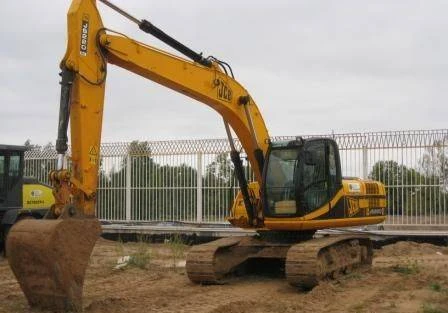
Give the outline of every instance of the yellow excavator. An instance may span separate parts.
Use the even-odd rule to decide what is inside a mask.
[[[108,64],[113,64],[206,104],[222,116],[231,148],[231,157],[241,189],[230,212],[229,222],[238,227],[256,230],[258,235],[253,237],[226,238],[193,247],[187,257],[186,269],[189,278],[196,283],[218,283],[249,260],[274,259],[284,262],[286,277],[291,284],[310,289],[321,280],[372,263],[372,249],[370,239],[360,236],[342,236],[313,238],[314,231],[326,228],[373,224],[384,222],[386,205],[385,188],[380,182],[342,178],[339,152],[335,141],[329,138],[296,139],[287,141],[272,142],[261,114],[254,100],[247,90],[235,80],[229,64],[214,57],[205,57],[182,44],[146,20],[139,20],[106,0],[98,0],[138,25],[140,29],[154,36],[187,57],[183,58],[132,39],[122,34],[104,27],[95,0],[72,0],[68,15],[68,41],[66,53],[61,63],[61,92],[57,142],[58,168],[50,174],[56,201],[44,220],[23,220],[10,230],[6,247],[10,265],[30,305],[36,307],[57,310],[82,310],[82,293],[85,271],[94,245],[102,230],[95,214],[95,208],[104,97]],[[247,182],[231,129],[234,131],[246,153],[255,177],[255,182]],[[71,170],[64,163],[67,148],[67,133],[69,122],[71,129]]]

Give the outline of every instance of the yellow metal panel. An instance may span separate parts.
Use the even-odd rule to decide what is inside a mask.
[[[376,224],[383,222],[386,218],[383,216],[377,216],[373,217],[350,218],[338,219],[313,220],[309,221],[301,221],[294,218],[285,218],[279,219],[265,218],[264,224],[267,229],[276,230],[305,230],[320,229],[338,227],[345,227],[361,225]]]
[[[51,187],[39,184],[23,184],[23,209],[29,209],[48,208],[54,203],[54,199]]]

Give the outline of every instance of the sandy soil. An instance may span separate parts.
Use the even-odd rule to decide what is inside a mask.
[[[101,239],[95,247],[87,273],[84,296],[84,311],[89,313],[154,312],[208,312],[219,313],[254,312],[354,312],[422,312],[426,313],[448,312],[448,248],[409,242],[399,242],[376,251],[373,268],[362,273],[353,273],[336,281],[322,283],[310,292],[303,292],[289,286],[282,277],[255,275],[232,278],[229,284],[216,286],[202,286],[192,284],[186,276],[182,258],[174,260],[173,255],[177,255],[184,248],[186,253],[189,247],[169,244],[118,243]],[[22,293],[9,268],[6,260],[0,258],[0,312],[16,313],[31,312]],[[135,254],[150,251],[149,263],[144,270],[134,265],[114,270],[118,257]],[[175,260],[177,268],[172,268]]]

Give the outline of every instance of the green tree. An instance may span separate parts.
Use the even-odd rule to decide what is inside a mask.
[[[426,148],[425,152],[419,162],[420,170],[425,176],[425,187],[422,188],[421,192],[424,199],[424,210],[432,213],[430,214],[437,214],[445,211],[448,206],[448,136],[445,136],[443,139],[435,141],[432,146]]]
[[[209,186],[203,190],[203,205],[206,217],[206,218],[214,220],[222,218],[222,214],[227,215],[236,195],[238,185],[235,178],[234,166],[230,158],[229,153],[221,153],[216,156],[214,161],[207,165],[203,181],[203,186]],[[249,171],[248,166],[244,166],[244,169],[246,176]]]
[[[380,181],[386,186],[387,190],[387,199],[389,214],[401,214],[405,205],[408,190],[403,189],[404,179],[408,177],[410,174],[405,166],[401,165],[394,161],[388,160],[390,161],[379,161],[374,165],[369,177],[374,180]]]
[[[420,161],[420,168],[423,173],[428,177],[439,177],[439,183],[445,188],[443,188],[445,192],[448,191],[448,137],[446,137],[442,140],[436,140],[431,147],[427,147],[425,152],[423,156]]]
[[[181,164],[177,166],[171,166],[167,164],[162,165],[154,161],[149,144],[145,142],[133,141],[128,148],[127,155],[122,159],[119,169],[111,169],[109,173],[104,172],[102,194],[104,206],[101,206],[101,210],[107,210],[118,219],[124,219],[126,210],[126,187],[127,179],[130,178],[131,219],[136,220],[193,220],[196,216],[196,200],[197,170],[186,164]],[[130,168],[130,177],[127,172]]]
[[[426,175],[418,170],[401,165],[394,161],[389,160],[387,161],[378,161],[373,167],[369,177],[372,179],[382,182],[386,187],[389,214],[401,214],[405,212],[412,215],[435,214],[442,212],[442,208],[447,207],[447,201],[446,192],[442,192],[439,185],[439,177],[434,175]]]

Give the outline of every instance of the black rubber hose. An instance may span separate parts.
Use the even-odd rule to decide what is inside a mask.
[[[231,159],[234,165],[235,174],[239,183],[241,192],[243,197],[243,199],[248,217],[248,221],[251,226],[253,224],[254,212],[254,208],[250,198],[247,181],[245,176],[241,159],[238,151],[234,150],[230,152]]]
[[[68,139],[67,135],[68,127],[70,112],[70,103],[71,89],[74,79],[75,73],[65,68],[63,68],[60,74],[61,78],[61,87],[60,106],[59,115],[58,130],[58,134],[56,142],[56,151],[60,154],[64,154],[68,149]]]

